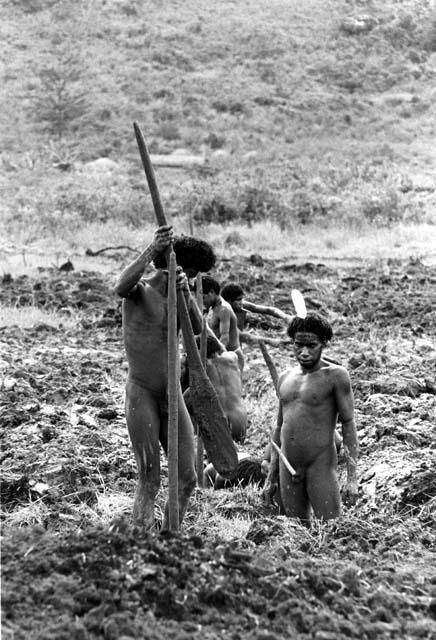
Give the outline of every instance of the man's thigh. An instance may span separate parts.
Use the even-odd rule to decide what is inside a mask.
[[[297,481],[293,480],[289,472],[280,461],[280,492],[282,504],[285,514],[289,517],[295,517],[305,520],[310,517],[310,506],[304,480],[302,478]]]
[[[330,459],[321,458],[315,461],[307,470],[306,475],[306,485],[309,498],[316,517],[324,519],[336,518],[340,515],[341,508],[340,495],[335,463]]]
[[[193,425],[182,394],[181,389],[179,389],[178,396],[178,448],[179,468],[187,468],[195,465],[195,454],[194,431]],[[168,450],[168,414],[166,413],[162,417],[160,433],[160,440],[166,454]]]
[[[135,449],[145,447],[148,455],[155,454],[158,449],[160,423],[160,419],[158,403],[154,394],[150,391],[139,386],[129,381],[126,386],[126,420],[130,437],[133,445]]]

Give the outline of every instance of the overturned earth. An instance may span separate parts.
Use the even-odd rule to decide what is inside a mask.
[[[360,447],[358,503],[336,521],[305,527],[264,508],[258,485],[218,491],[196,490],[180,534],[144,533],[134,529],[129,518],[137,475],[123,416],[123,388],[127,369],[122,347],[120,306],[112,291],[110,278],[99,273],[52,269],[40,270],[36,275],[4,276],[0,290],[1,305],[56,311],[65,323],[39,322],[28,328],[11,325],[0,327],[2,563],[3,633],[7,639],[178,638],[273,640],[277,638],[432,638],[436,632],[436,574],[434,564],[436,484],[434,476],[436,385],[436,269],[417,260],[393,261],[345,266],[236,258],[219,264],[216,275],[223,282],[238,281],[252,302],[271,303],[291,313],[290,289],[299,288],[309,308],[327,315],[336,333],[327,353],[349,368],[356,399],[356,417]],[[250,420],[247,441],[241,449],[260,459],[275,420],[276,401],[269,374],[259,350],[245,347],[244,393]],[[250,330],[267,336],[284,336],[284,325],[266,316],[250,316]],[[293,360],[288,346],[270,347],[271,357],[280,371]],[[160,520],[167,490],[167,467],[163,458],[162,487],[156,507],[156,520]],[[338,468],[342,482],[346,465],[341,457]]]

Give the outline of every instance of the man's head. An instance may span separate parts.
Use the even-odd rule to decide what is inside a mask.
[[[314,313],[309,313],[304,319],[297,316],[292,320],[288,327],[287,332],[293,343],[294,354],[301,366],[305,369],[310,369],[317,365],[321,357],[323,348],[330,340],[333,334],[331,326],[328,322],[318,314]]]
[[[220,283],[212,277],[205,274],[202,278],[203,302],[205,308],[208,309],[212,306],[214,306],[218,299],[220,291]]]
[[[225,300],[229,302],[235,312],[242,311],[242,303],[244,292],[242,288],[239,284],[233,283],[228,283],[221,288],[220,294]]]
[[[182,235],[176,237],[173,246],[176,255],[177,263],[189,277],[195,277],[198,272],[206,272],[215,266],[216,260],[216,256],[213,249],[210,244],[203,240],[194,237]],[[163,251],[154,258],[153,263],[157,269],[166,269],[166,264],[165,253]]]

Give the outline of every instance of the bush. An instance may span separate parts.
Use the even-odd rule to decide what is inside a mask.
[[[403,216],[403,210],[400,206],[398,193],[392,188],[380,188],[363,197],[361,205],[362,212],[365,219],[370,222],[379,222],[385,224],[400,220]]]

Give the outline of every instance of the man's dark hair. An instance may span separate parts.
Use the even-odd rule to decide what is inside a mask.
[[[232,302],[241,296],[243,296],[244,292],[242,288],[239,284],[233,283],[228,283],[221,288],[220,294],[224,299],[230,303]]]
[[[189,270],[197,272],[207,272],[215,266],[216,260],[216,256],[214,251],[210,244],[203,240],[190,236],[181,235],[175,238],[173,245],[177,260],[177,264],[181,266],[183,270]],[[163,269],[167,267],[165,256],[165,252],[161,252],[154,258],[153,263],[156,268]]]
[[[203,275],[205,276],[202,276],[202,286],[203,294],[206,294],[212,291],[216,293],[218,295],[220,291],[220,283],[212,277],[207,275]]]
[[[261,463],[259,459],[247,458],[238,462],[237,473],[231,480],[225,480],[222,488],[227,488],[233,486],[246,486],[250,484],[254,484],[263,485],[265,481],[265,478],[262,472]]]
[[[322,343],[326,343],[331,340],[333,333],[332,328],[328,321],[320,315],[316,313],[308,313],[304,319],[300,317],[295,316],[290,323],[287,329],[287,334],[292,340],[297,332],[308,332],[316,334]]]

